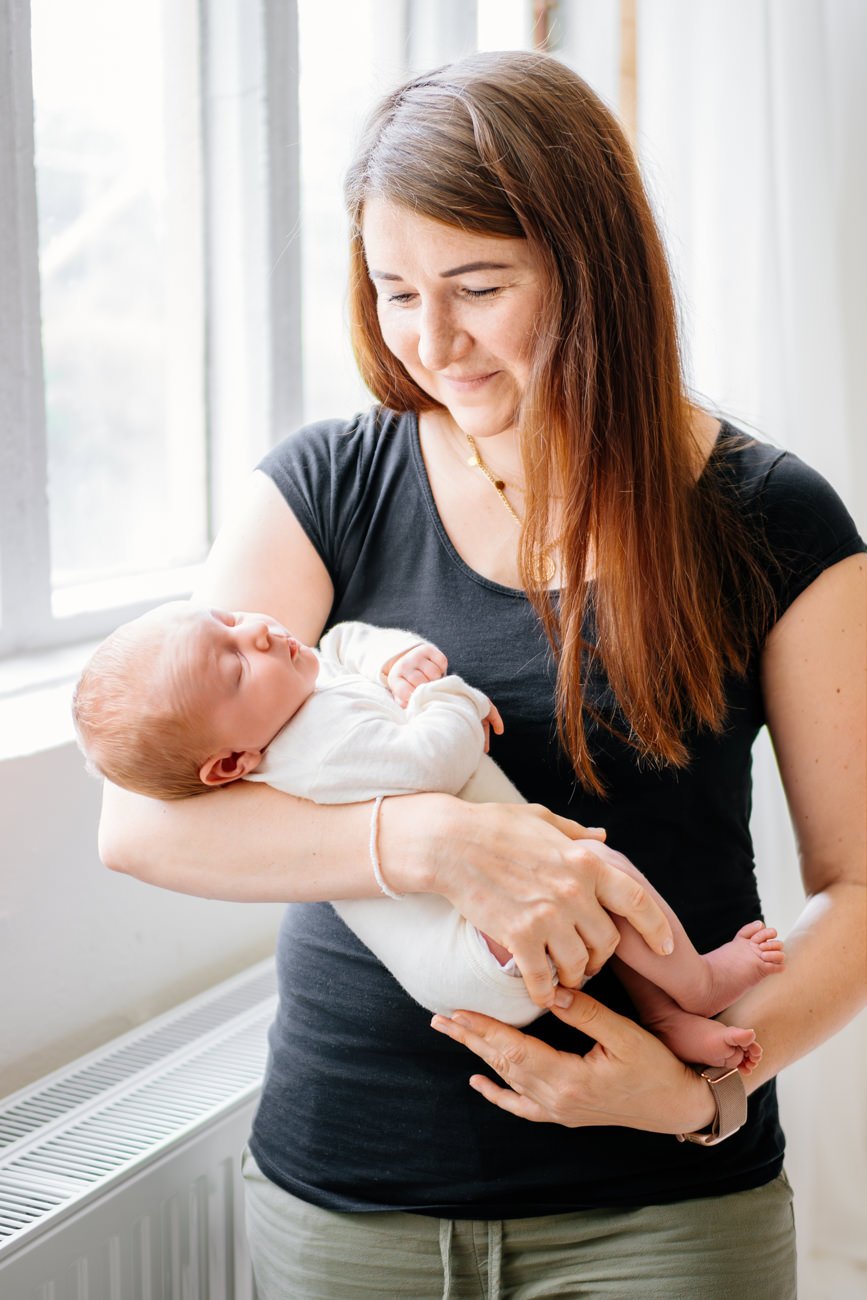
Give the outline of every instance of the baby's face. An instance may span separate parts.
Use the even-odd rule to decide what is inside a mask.
[[[314,691],[319,665],[314,652],[288,633],[277,621],[267,615],[174,605],[165,612],[170,637],[173,627],[177,632],[176,643],[167,645],[173,664],[172,679],[182,690],[195,694],[190,702],[206,717],[214,750],[223,747],[236,751],[263,751],[283,725],[295,714]]]

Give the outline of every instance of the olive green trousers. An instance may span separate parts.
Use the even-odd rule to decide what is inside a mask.
[[[760,1188],[719,1197],[632,1209],[601,1209],[550,1216],[501,1220],[452,1220],[395,1212],[344,1214],[319,1209],[288,1194],[265,1177],[247,1151],[244,1156],[248,1234],[259,1300],[342,1300],[357,1297],[384,1300],[545,1300],[549,1297],[688,1300],[792,1300],[797,1296],[792,1191],[784,1175]]]

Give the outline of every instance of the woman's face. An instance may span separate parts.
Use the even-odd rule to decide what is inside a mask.
[[[404,206],[375,198],[364,207],[363,236],[368,270],[376,290],[379,321],[385,344],[421,389],[446,409],[461,430],[481,439],[510,429],[527,383],[535,330],[542,310],[543,278],[539,262],[526,240],[469,233],[416,214]]]

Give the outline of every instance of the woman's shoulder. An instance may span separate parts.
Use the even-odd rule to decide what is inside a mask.
[[[325,472],[332,481],[335,474],[354,466],[355,471],[370,468],[373,462],[402,454],[415,426],[415,415],[409,412],[399,413],[378,404],[347,419],[325,419],[310,423],[286,435],[262,459],[258,468],[268,474],[281,488],[288,475],[295,480],[300,475],[318,477]]]
[[[401,509],[393,512],[397,516],[409,509],[410,494],[400,490],[412,460],[410,445],[417,426],[413,413],[397,413],[379,405],[348,420],[335,419],[316,421],[288,435],[264,457],[257,468],[271,478],[313,544],[333,578],[338,574],[342,556],[355,550],[357,539],[365,534],[370,519],[382,500],[401,502]]]
[[[758,439],[724,422],[717,446],[717,455],[724,478],[736,497],[740,508],[758,523],[765,544],[778,570],[777,578],[784,607],[822,571],[839,560],[867,549],[851,514],[839,493],[822,474],[793,452]]]
[[[767,523],[786,528],[794,522],[801,533],[816,532],[818,539],[823,533],[844,536],[857,536],[857,528],[839,493],[823,475],[793,452],[754,437],[723,421],[717,446],[717,454],[724,476],[742,500],[760,510]]]

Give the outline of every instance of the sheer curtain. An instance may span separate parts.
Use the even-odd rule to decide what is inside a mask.
[[[639,0],[639,150],[667,232],[682,299],[693,389],[714,406],[813,464],[837,487],[864,532],[867,527],[867,443],[860,426],[867,403],[867,262],[864,231],[867,208],[867,82],[862,67],[867,44],[867,5],[858,0],[707,0]],[[788,1168],[796,1190],[803,1297],[807,1300],[853,1300],[867,1294],[867,1022],[864,1016],[836,1039],[782,1076],[780,1088],[789,1144]],[[754,834],[767,915],[783,927],[791,923],[801,904],[795,849],[769,746],[757,753]]]

